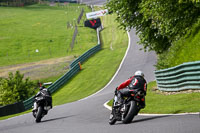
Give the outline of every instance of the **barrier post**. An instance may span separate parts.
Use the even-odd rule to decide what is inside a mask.
[[[78,62],[80,69],[81,70],[82,70],[82,66],[80,62]]]

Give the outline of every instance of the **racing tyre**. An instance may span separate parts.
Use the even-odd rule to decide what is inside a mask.
[[[36,123],[41,122],[42,115],[43,109],[40,105],[38,108],[38,110],[36,114],[36,121],[35,119]]]
[[[137,105],[135,101],[130,101],[129,109],[127,110],[126,115],[125,115],[123,120],[121,121],[125,124],[130,123],[134,117],[136,114],[137,116],[138,110]]]
[[[115,124],[117,120],[115,118],[113,114],[111,113],[109,121],[110,126],[111,125]]]

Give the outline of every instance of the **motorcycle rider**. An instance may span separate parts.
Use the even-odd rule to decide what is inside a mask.
[[[134,76],[131,77],[127,80],[119,85],[116,89],[115,93],[117,97],[115,106],[121,106],[121,105],[123,102],[123,96],[127,96],[129,94],[129,90],[143,90],[145,93],[146,96],[147,86],[147,84],[145,79],[144,77],[144,73],[141,71],[139,70],[135,72]],[[145,101],[141,101],[140,106],[142,108],[146,107],[145,106]]]
[[[40,91],[34,96],[34,100],[36,96],[37,97],[42,95],[47,96],[51,96],[51,94],[48,89],[43,86],[42,83],[38,83]],[[35,100],[33,107],[34,107],[32,111],[34,112],[37,108],[38,105],[37,104]],[[52,109],[52,101],[50,101],[50,105]]]

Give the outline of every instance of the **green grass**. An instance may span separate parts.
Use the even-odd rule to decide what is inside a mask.
[[[184,37],[179,40],[173,44],[169,50],[162,54],[157,57],[159,57],[157,63],[157,69],[163,69],[176,66],[181,64],[185,62],[189,62],[198,61],[200,60],[200,23],[200,18],[199,21],[193,26],[192,31],[190,34],[188,34]]]
[[[155,82],[150,82],[148,85],[148,89],[146,99],[146,107],[139,112],[141,113],[145,113],[168,114],[173,114],[191,112],[200,112],[200,93],[190,93],[180,94],[166,95],[159,93],[155,91],[156,86],[156,82],[154,81]],[[112,101],[111,102],[110,100],[109,105],[112,105]]]
[[[53,95],[53,105],[58,105],[78,100],[94,93],[103,88],[109,81],[116,71],[124,55],[128,45],[128,38],[127,33],[122,31],[118,29],[117,28],[114,21],[115,16],[112,16],[108,15],[103,18],[104,29],[101,33],[101,37],[103,41],[103,45],[102,47],[103,49],[97,53],[86,62],[82,65],[83,69],[63,87]],[[112,49],[111,47],[112,44]]]
[[[72,51],[70,45],[72,38],[74,30],[75,21],[76,21],[81,11],[82,6],[85,11],[84,13],[91,11],[87,6],[74,4],[70,4],[62,7],[52,7],[45,5],[34,5],[23,7],[0,7],[0,61],[1,59],[0,66],[4,66],[32,62],[43,60],[51,58],[55,58],[72,55],[76,56],[80,55],[90,48],[96,45],[97,40],[95,30],[83,27],[83,20],[85,20],[85,16],[84,14],[81,22],[78,26],[78,35]],[[67,28],[67,22],[73,25],[73,28]],[[35,52],[38,48],[39,52]]]

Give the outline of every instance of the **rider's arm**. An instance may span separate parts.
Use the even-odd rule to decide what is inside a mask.
[[[35,94],[36,97],[40,95],[41,94],[40,90],[39,92],[37,92],[36,96]]]
[[[130,78],[121,84],[119,86],[117,89],[118,90],[122,89],[129,85],[131,81],[133,78],[132,76],[131,78]]]

